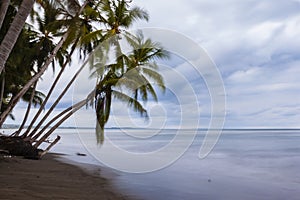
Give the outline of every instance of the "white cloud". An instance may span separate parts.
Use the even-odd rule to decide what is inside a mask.
[[[259,76],[263,75],[261,69],[257,67],[255,67],[245,70],[239,70],[235,72],[231,75],[228,78],[228,80],[234,84],[238,84],[247,82],[248,83],[249,83],[256,80],[258,77]]]
[[[253,27],[247,32],[245,37],[250,39],[252,45],[255,45],[259,47],[260,47],[267,44],[265,43],[270,43],[276,33],[277,32],[282,29],[283,25],[283,23],[277,22],[265,22],[258,24]]]

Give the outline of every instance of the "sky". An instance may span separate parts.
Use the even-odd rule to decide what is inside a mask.
[[[152,127],[163,128],[182,127],[186,128],[198,126],[202,128],[209,127],[210,119],[212,115],[212,93],[215,89],[207,82],[208,75],[194,73],[189,55],[194,56],[193,60],[198,58],[193,55],[199,51],[184,45],[188,43],[180,43],[185,39],[203,49],[200,54],[206,55],[210,60],[209,66],[216,69],[220,74],[225,91],[226,103],[224,111],[226,115],[224,124],[224,128],[300,128],[300,51],[300,0],[227,0],[223,1],[209,0],[153,0],[149,1],[135,0],[135,4],[147,10],[150,16],[149,22],[137,22],[132,29],[163,30],[168,33],[175,33],[182,39],[178,40],[173,37],[154,36],[163,44],[170,48],[172,54],[170,60],[160,62],[163,73],[166,77],[167,90],[166,94],[159,94],[159,103],[150,100],[146,105],[150,114],[150,120],[145,122],[119,102],[115,102],[112,109],[112,115],[106,127],[120,126],[131,127]],[[64,124],[66,126],[91,126],[95,123],[91,118],[93,111],[84,109]],[[82,85],[82,81],[77,81],[77,87],[70,91],[58,108],[62,109],[71,104],[72,100],[77,100],[86,90]],[[39,86],[39,90],[47,90],[53,78],[53,70],[48,70]],[[79,61],[73,61],[60,85],[61,89],[76,68],[80,65]],[[16,122],[10,120],[6,123],[18,123],[22,118],[22,112],[27,105],[21,103],[15,110]],[[181,48],[184,55],[174,53]],[[151,32],[147,33],[151,38]]]

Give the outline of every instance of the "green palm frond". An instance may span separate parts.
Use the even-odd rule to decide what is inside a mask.
[[[149,21],[149,13],[145,10],[141,8],[137,7],[133,7],[130,11],[128,17],[129,18],[135,20],[141,20],[139,19]]]
[[[163,50],[160,48],[150,49],[150,48],[148,49],[144,52],[145,56],[141,58],[140,62],[142,63],[147,62],[148,62],[149,58],[150,60],[159,59],[165,59],[169,58],[169,53],[167,51]]]
[[[137,89],[140,95],[142,100],[144,101],[142,102],[147,102],[148,98],[148,94],[146,85],[143,85],[141,86]]]
[[[139,48],[139,44],[137,40],[138,38],[137,36],[129,32],[125,32],[124,35],[125,38],[128,43],[131,47],[133,49],[137,49]]]
[[[158,73],[158,72],[148,68],[144,67],[142,67],[143,74],[144,74],[154,81],[154,83],[158,85],[163,92],[165,91],[165,86],[164,81],[162,75]]]
[[[42,104],[45,97],[45,96],[42,92],[38,91],[35,91],[35,95],[34,95],[32,103],[33,103],[34,107],[35,107]]]
[[[135,87],[134,94],[136,100],[138,100],[138,95],[139,93],[141,98],[144,102],[148,101],[148,92],[153,97],[155,101],[158,101],[158,98],[156,93],[152,85],[152,83],[148,82],[148,81],[143,75],[139,75],[141,76],[140,80],[143,80],[143,84],[142,85],[140,84]],[[134,83],[136,83],[135,80]]]
[[[50,32],[55,36],[61,36],[63,35],[66,28],[70,25],[72,21],[68,19],[64,20],[56,20],[52,22],[48,23],[46,27],[49,32]]]
[[[145,64],[146,66],[147,67],[154,70],[158,70],[159,68],[158,64],[155,62],[150,62],[152,63],[147,63]],[[145,67],[144,65],[143,67]]]
[[[119,1],[111,0],[104,0],[102,5],[101,7],[102,15],[102,21],[106,23],[111,29],[114,29],[119,31],[120,28],[126,28],[130,27],[133,23],[134,22],[138,20],[147,20],[148,22],[149,17],[148,13],[143,9],[136,7],[130,8],[128,3],[124,0],[117,0]]]
[[[45,97],[45,96],[42,92],[35,90],[34,91],[32,87],[30,90],[29,89],[27,93],[24,93],[26,94],[22,97],[22,101],[23,100],[27,102],[29,102],[31,98],[32,92],[34,92],[34,96],[32,102],[32,103],[34,106],[35,107],[42,104],[43,100]]]
[[[88,44],[95,41],[100,40],[103,36],[103,30],[99,29],[101,30],[97,30],[92,32],[85,31],[88,32],[82,36],[84,37],[81,37],[80,42],[79,44],[81,45]]]
[[[123,85],[130,86],[132,87],[127,87],[134,90],[144,85],[146,85],[150,83],[140,72],[141,71],[137,68],[133,68],[135,69],[132,69],[122,76],[119,81],[118,84],[119,86]]]
[[[156,68],[158,67],[154,65],[149,61],[152,61],[156,59],[168,59],[169,57],[169,53],[165,50],[163,49],[159,43],[154,42],[150,39],[145,39],[141,31],[138,31],[136,36],[135,36],[131,34],[125,34],[126,39],[129,44],[133,49],[133,51],[130,57],[140,64],[149,64]]]
[[[143,101],[146,102],[148,99],[148,92],[153,97],[155,101],[158,101],[158,98],[156,92],[153,87],[153,83],[148,82],[147,84],[142,85],[138,88],[137,88],[135,92],[137,93],[137,91],[140,95]],[[145,81],[148,81],[144,75],[141,75]],[[137,95],[136,93],[135,95]]]
[[[129,107],[131,107],[134,111],[139,113],[142,117],[148,118],[148,114],[146,109],[141,105],[139,101],[138,101],[134,98],[124,93],[114,90],[112,92],[113,97],[123,102],[127,103]]]
[[[101,81],[102,82],[98,83],[96,88],[101,90],[101,88],[107,86],[111,86],[115,85],[120,82],[120,79],[118,78],[109,78],[109,79]]]
[[[157,103],[158,99],[158,98],[156,93],[152,85],[153,84],[149,84],[145,86],[147,90],[152,96]]]
[[[116,83],[115,87],[122,91],[125,90],[129,92],[133,92],[135,91],[142,86],[141,82],[138,82],[137,79],[131,79],[127,77],[123,77],[120,79],[118,79],[117,84]]]
[[[97,21],[97,18],[98,20],[100,14],[97,9],[98,6],[94,4],[96,4],[96,2],[91,2],[91,3],[87,5],[83,11],[83,14],[86,19],[90,20]]]

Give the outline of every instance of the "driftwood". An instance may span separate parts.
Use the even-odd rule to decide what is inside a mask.
[[[56,136],[58,137],[51,143],[50,144],[40,155],[40,157],[44,156],[60,139],[60,136]]]
[[[38,159],[39,157],[39,149],[33,147],[31,143],[28,141],[26,141],[22,138],[17,136],[9,137],[5,136],[1,136],[0,139],[0,149],[3,150],[8,151],[10,155],[18,156],[22,156],[26,158],[33,159]]]
[[[55,141],[52,142],[45,151],[44,151],[33,146],[29,139],[28,138],[24,138],[17,136],[0,136],[0,153],[3,154],[11,155],[16,156],[23,156],[24,158],[31,159],[39,159],[49,151],[51,147],[57,143],[59,141],[60,137],[58,136]]]

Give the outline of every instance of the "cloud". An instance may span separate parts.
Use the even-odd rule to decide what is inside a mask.
[[[228,80],[234,84],[241,83],[248,83],[254,81],[258,76],[262,76],[263,74],[261,69],[257,67],[255,67],[245,70],[240,70],[236,71],[227,78]]]
[[[186,1],[182,0],[164,1],[154,0],[148,1],[138,0],[134,3],[149,11],[150,17],[149,23],[139,22],[132,28],[147,28],[156,27],[170,30],[184,35],[187,40],[180,40],[174,36],[165,35],[162,30],[158,36],[149,30],[147,34],[155,40],[159,39],[167,49],[174,50],[170,61],[161,61],[160,64],[170,67],[178,71],[176,76],[169,71],[165,71],[166,82],[176,95],[181,98],[180,104],[191,113],[190,118],[199,117],[190,101],[193,99],[193,94],[188,90],[188,86],[192,86],[192,90],[196,91],[197,103],[199,107],[201,120],[205,121],[204,126],[208,125],[208,120],[211,114],[211,101],[206,83],[201,75],[192,70],[189,61],[205,66],[195,50],[198,44],[203,47],[216,64],[221,73],[225,85],[227,101],[227,116],[226,127],[299,127],[300,112],[299,108],[300,96],[300,81],[299,77],[300,71],[300,56],[299,52],[300,46],[300,0],[279,0],[275,2],[268,0],[249,0],[245,1],[235,0],[222,1],[212,0],[194,0]],[[173,94],[168,93],[159,96],[160,101],[158,105],[151,101],[147,105],[152,109],[153,123],[159,123],[162,119],[159,113],[168,117],[170,127],[178,122],[178,117],[181,111],[178,106],[179,102]],[[113,116],[126,124],[131,122],[128,118],[128,111],[124,108],[124,104],[115,103]],[[76,85],[75,92],[76,99],[81,99],[87,91],[84,85]],[[49,72],[39,86],[41,90],[47,90],[52,79],[51,73]],[[63,102],[62,106],[69,104],[74,95],[71,91]],[[63,88],[71,73],[69,70],[65,75],[59,88]],[[183,49],[189,40],[195,41],[189,47]],[[82,114],[84,120],[89,121],[88,114]],[[53,102],[57,93],[49,100]],[[131,115],[135,121],[139,116]],[[163,106],[163,112],[159,107]]]

